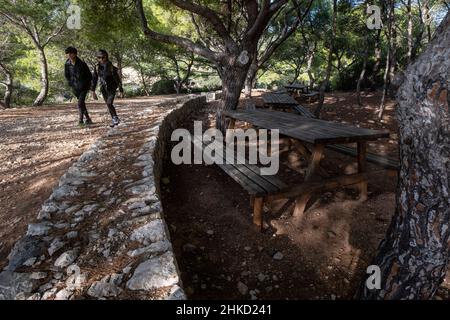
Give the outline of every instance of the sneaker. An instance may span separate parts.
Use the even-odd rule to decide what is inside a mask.
[[[81,128],[85,128],[86,126],[84,122],[83,121],[79,121],[78,126]]]
[[[113,124],[115,125],[119,125],[120,124],[120,120],[117,116],[113,118]]]
[[[91,119],[90,118],[88,119],[83,123],[87,126],[93,125],[93,123]]]
[[[111,123],[110,127],[114,127],[118,125],[119,125],[120,121],[121,120],[117,117],[113,117],[112,121],[112,125]]]

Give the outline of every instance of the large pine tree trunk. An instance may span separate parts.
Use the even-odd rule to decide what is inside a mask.
[[[33,106],[40,106],[43,104],[47,97],[49,89],[48,69],[48,65],[46,55],[44,50],[41,46],[37,46],[38,51],[39,55],[39,60],[41,72],[41,88],[40,92],[38,96],[35,100],[33,104]]]
[[[396,211],[385,239],[382,243],[373,264],[381,268],[381,290],[369,289],[362,284],[359,297],[366,299],[428,299],[432,298],[445,276],[449,260],[450,222],[450,198],[449,194],[450,168],[450,112],[449,108],[450,98],[449,94],[450,64],[450,15],[446,16],[427,49],[406,69],[404,81],[397,93],[397,116],[400,126],[400,159],[401,167],[396,198],[397,202]]]

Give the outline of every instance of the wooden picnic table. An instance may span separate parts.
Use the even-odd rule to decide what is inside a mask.
[[[299,92],[301,91],[301,93],[308,93],[309,89],[308,86],[307,86],[303,84],[296,83],[292,84],[286,85],[283,87],[289,91],[296,92],[296,91]]]
[[[322,120],[303,117],[295,114],[275,111],[262,110],[223,111],[223,115],[230,118],[230,129],[234,129],[235,121],[244,121],[256,127],[272,130],[278,129],[280,134],[289,138],[293,143],[309,159],[309,163],[303,183],[273,196],[267,196],[261,201],[273,199],[296,197],[295,217],[303,213],[312,194],[323,191],[337,188],[342,186],[357,185],[360,191],[360,199],[365,200],[367,196],[367,181],[369,174],[366,169],[366,142],[389,137],[389,130],[376,130],[361,128],[349,125]],[[356,159],[358,164],[358,173],[340,176],[329,179],[324,179],[318,175],[320,160],[324,154],[324,150],[327,145],[339,144],[340,143],[357,143]],[[255,224],[262,223],[262,216],[254,218]],[[373,173],[380,174],[381,170]]]
[[[267,93],[262,96],[265,105],[272,109],[279,108],[285,109],[286,108],[291,108],[294,106],[298,105],[298,102],[291,96],[287,94],[283,93]]]

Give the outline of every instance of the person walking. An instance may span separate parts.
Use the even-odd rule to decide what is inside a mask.
[[[121,121],[117,115],[116,110],[113,104],[115,97],[117,89],[118,87],[122,97],[123,97],[123,93],[122,82],[120,77],[118,73],[118,68],[114,66],[109,59],[107,51],[101,48],[96,55],[98,63],[96,66],[94,71],[91,89],[92,93],[92,97],[96,100],[98,99],[95,92],[98,82],[103,97],[107,105],[110,114],[112,119],[111,127],[117,126]]]
[[[68,47],[65,51],[67,58],[65,65],[65,77],[69,86],[72,88],[73,93],[78,100],[79,122],[79,126],[82,127],[88,126],[92,124],[92,121],[89,115],[87,110],[85,101],[91,85],[92,78],[92,74],[89,68],[86,63],[77,56],[77,49],[73,47]]]

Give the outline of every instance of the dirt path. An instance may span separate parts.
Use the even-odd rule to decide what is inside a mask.
[[[75,105],[59,105],[36,108],[25,108],[4,110],[0,110],[0,258],[0,268],[4,267],[7,262],[6,258],[10,251],[12,246],[26,230],[27,224],[34,221],[42,204],[50,195],[59,178],[84,151],[91,144],[108,130],[110,118],[105,105],[98,103],[88,103],[88,109],[95,124],[90,129],[80,129],[77,125],[77,111]],[[118,99],[116,103],[119,115],[123,121],[127,122],[127,115],[122,114],[123,108],[143,107],[172,98],[172,96],[157,96],[149,98]]]

